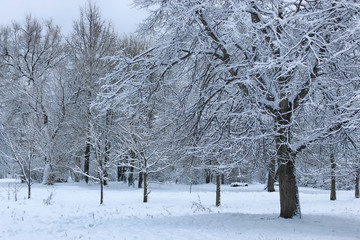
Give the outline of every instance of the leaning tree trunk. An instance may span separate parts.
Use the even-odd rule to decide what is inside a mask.
[[[288,101],[282,101],[280,105],[281,107],[281,112],[279,116],[275,119],[276,121],[277,134],[276,139],[278,166],[279,191],[280,197],[280,217],[287,218],[291,218],[296,216],[301,217],[300,205],[299,198],[298,189],[296,181],[294,161],[294,155],[291,150],[289,146],[291,138],[290,129],[291,113],[291,109],[289,106]]]
[[[356,173],[355,182],[355,198],[359,198],[359,179],[360,171],[360,167],[356,167],[356,170],[355,175]]]
[[[216,206],[219,207],[221,203],[220,200],[220,186],[221,188],[220,174],[216,174]]]
[[[336,180],[335,176],[336,166],[335,159],[333,151],[330,155],[331,169],[331,189],[330,200],[336,200]]]

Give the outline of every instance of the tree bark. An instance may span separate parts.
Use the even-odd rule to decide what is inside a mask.
[[[221,185],[220,176],[218,173],[216,176],[216,206],[219,207],[221,203],[220,198],[220,191]]]
[[[85,155],[84,170],[85,175],[86,173],[85,178],[85,182],[88,183],[89,179],[87,175],[89,175],[90,159],[90,151],[91,147],[90,142],[90,138],[88,135],[87,140],[85,151]]]
[[[267,186],[267,191],[270,192],[275,192],[275,186],[274,188],[275,179],[276,171],[275,173],[276,165],[276,159],[274,158],[272,158],[270,162],[268,175]]]
[[[28,195],[28,199],[32,198],[31,197],[31,182],[32,184],[31,179],[31,161],[29,161],[28,166],[28,175],[27,179]]]
[[[209,169],[204,170],[206,171],[206,179],[205,180],[206,184],[210,183],[211,181],[211,174]]]
[[[333,151],[330,155],[331,169],[331,189],[330,200],[336,200],[336,180],[335,176],[336,166],[335,159]]]
[[[296,181],[294,161],[294,155],[291,150],[289,146],[291,138],[290,131],[291,114],[292,110],[289,106],[288,100],[284,100],[280,103],[281,111],[280,115],[276,118],[276,122],[277,134],[276,138],[278,169],[279,186],[280,202],[280,217],[287,218],[292,218],[296,216],[301,217],[300,204],[299,200],[298,189]]]
[[[29,182],[27,182],[28,192],[28,199],[32,198],[31,197],[31,183]]]
[[[356,167],[356,170],[355,175],[356,173],[355,182],[355,198],[359,198],[359,179],[360,171],[360,167]]]
[[[103,200],[104,194],[103,195],[104,185],[104,180],[102,176],[100,176],[100,205],[103,204]]]
[[[121,181],[121,177],[122,173],[121,170],[122,172],[122,167],[119,167],[118,165],[117,170],[117,180],[118,182]]]
[[[106,112],[106,132],[105,147],[104,166],[105,164],[104,171],[104,184],[106,187],[107,183],[108,174],[107,169],[107,165],[110,160],[109,158],[111,146],[111,143],[109,139],[109,130],[112,123],[112,110],[110,109],[109,108]]]
[[[144,203],[148,202],[148,193],[149,195],[147,188],[148,187],[147,182],[147,160],[144,156],[144,169],[145,171],[143,172],[144,188],[144,194],[143,198],[144,196],[143,201]]]
[[[148,188],[147,183],[147,174],[145,171],[143,174],[144,187],[143,200],[144,203],[148,202],[148,193],[147,186]]]
[[[139,175],[138,184],[138,188],[142,188],[143,174],[140,170]]]

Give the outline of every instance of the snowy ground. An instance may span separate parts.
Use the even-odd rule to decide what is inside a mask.
[[[51,187],[38,184],[33,185],[32,200],[25,199],[27,186],[23,186],[18,194],[18,201],[14,202],[14,188],[22,184],[1,180],[0,185],[0,240],[6,240],[93,239],[99,240],[160,239],[254,239],[258,240],[303,239],[329,240],[334,239],[360,239],[360,199],[354,199],[352,191],[337,191],[338,201],[329,201],[329,191],[304,188],[300,188],[300,196],[302,211],[302,219],[279,219],[279,193],[268,193],[263,190],[263,185],[251,185],[247,187],[233,188],[229,186],[222,186],[222,206],[218,208],[214,207],[215,197],[215,185],[194,185],[190,194],[189,186],[170,184],[150,184],[151,191],[148,204],[142,203],[142,189],[128,188],[126,184],[118,183],[111,183],[105,190],[104,205],[99,205],[99,186],[95,184],[73,183],[57,184]],[[53,193],[50,204],[45,203]]]

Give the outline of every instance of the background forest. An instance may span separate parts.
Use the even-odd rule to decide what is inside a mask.
[[[220,184],[260,182],[270,191],[275,191],[274,184],[279,183],[281,216],[288,218],[301,215],[297,186],[306,186],[331,189],[331,199],[336,200],[336,189],[356,189],[355,196],[359,197],[360,160],[358,156],[360,108],[359,96],[360,2],[351,0],[292,0],[238,1],[212,0],[194,1],[134,0],[137,6],[152,10],[135,35],[118,36],[109,22],[105,21],[98,7],[90,1],[82,8],[70,34],[64,37],[61,28],[51,21],[41,21],[28,14],[23,22],[4,25],[0,29],[0,178],[19,177],[28,187],[28,198],[31,198],[31,186],[34,181],[49,184],[71,181],[100,182],[101,190],[110,181],[126,181],[129,187],[143,188],[143,201],[148,202],[148,181],[194,184],[215,182],[217,186],[216,205],[220,205]]]

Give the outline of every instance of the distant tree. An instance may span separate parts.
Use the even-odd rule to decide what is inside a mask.
[[[90,105],[97,95],[99,86],[98,82],[100,78],[105,76],[112,68],[112,63],[102,58],[112,55],[116,52],[118,45],[118,38],[113,29],[111,23],[107,22],[102,19],[100,9],[92,1],[88,1],[85,7],[80,9],[80,16],[78,20],[73,23],[73,31],[68,41],[68,45],[70,49],[71,59],[73,66],[73,70],[75,82],[74,86],[77,92],[76,96],[78,109],[82,113],[77,115],[80,117],[76,123],[79,127],[84,127],[82,136],[84,136],[85,146],[85,153],[84,172],[89,175],[91,153],[90,138],[90,121],[92,118]],[[88,182],[88,178],[85,174],[85,181]]]
[[[30,130],[31,134],[24,134],[31,137],[31,141],[35,141],[33,150],[37,149],[38,153],[44,160],[43,183],[49,183],[51,169],[53,164],[54,142],[54,138],[58,134],[59,126],[64,118],[57,113],[62,112],[62,108],[53,108],[52,103],[58,103],[54,97],[59,89],[53,88],[57,81],[54,75],[58,67],[62,62],[65,56],[64,53],[60,28],[49,21],[41,22],[29,15],[27,15],[23,24],[15,22],[10,26],[2,29],[1,34],[2,38],[0,48],[1,65],[7,69],[6,84],[2,87],[3,93],[7,96],[2,99],[2,104],[6,104],[6,108],[3,114],[3,124],[7,126],[18,127],[20,131],[26,132]],[[17,143],[14,142],[10,144],[15,148]]]

